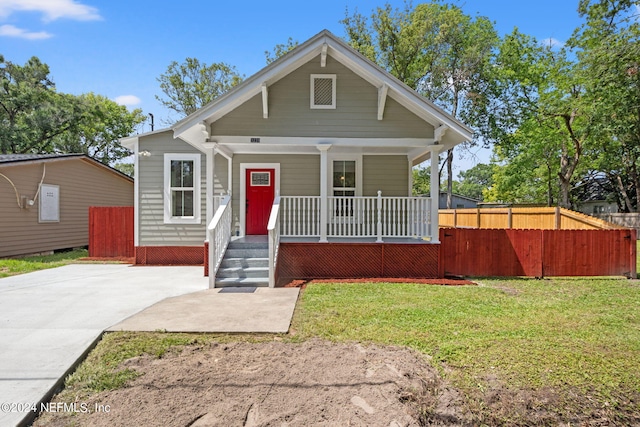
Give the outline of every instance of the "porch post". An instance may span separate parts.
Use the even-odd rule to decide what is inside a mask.
[[[439,194],[440,190],[439,175],[439,158],[440,146],[432,146],[431,149],[430,189],[431,209],[431,243],[439,243]]]
[[[214,267],[215,239],[210,239],[214,234],[208,230],[209,225],[211,222],[215,213],[214,210],[214,203],[213,199],[214,193],[215,156],[215,146],[211,143],[205,143],[204,145],[206,152],[206,189],[205,193],[206,203],[205,241],[209,243],[208,252],[208,270],[209,288],[215,288],[215,276],[212,274]]]
[[[412,198],[413,194],[413,166],[413,162],[411,156],[407,156],[408,160],[408,189],[407,196]]]
[[[331,144],[319,144],[315,147],[320,151],[320,242],[328,243],[327,235],[328,213],[328,160],[327,151],[331,148]]]
[[[214,191],[215,158],[215,149],[212,147],[206,147],[206,192],[205,190],[206,198],[206,226],[208,226],[212,219],[214,214],[214,205],[213,201]]]

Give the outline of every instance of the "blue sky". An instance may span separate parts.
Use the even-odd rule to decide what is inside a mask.
[[[157,129],[172,116],[154,98],[161,93],[156,78],[165,71],[171,61],[183,62],[186,57],[195,57],[204,63],[223,62],[236,66],[240,73],[248,77],[266,65],[264,51],[271,51],[276,44],[286,42],[289,37],[302,42],[326,28],[339,36],[344,36],[342,21],[346,10],[369,15],[376,6],[382,6],[386,1],[342,0],[327,0],[320,2],[284,1],[248,1],[188,0],[174,1],[146,0],[0,0],[0,53],[9,61],[22,64],[34,55],[49,66],[58,91],[75,94],[93,92],[154,115]],[[515,27],[539,40],[551,38],[564,42],[581,21],[576,11],[578,0],[451,0],[470,16],[485,16],[494,21],[499,34],[509,33]],[[390,0],[391,5],[403,8],[404,0]],[[489,155],[481,150],[480,161],[486,161]],[[149,131],[148,122],[140,131]]]

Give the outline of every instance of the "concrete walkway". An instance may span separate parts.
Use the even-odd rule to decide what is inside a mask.
[[[168,298],[165,303],[156,305],[149,310],[162,310],[163,321],[173,317],[181,327],[173,329],[164,323],[154,324],[152,316],[144,319],[145,330],[186,330],[215,331],[221,323],[209,323],[210,328],[201,328],[196,324],[203,319],[193,314],[211,312],[239,318],[246,316],[251,309],[243,308],[247,300],[237,298],[233,301],[227,297],[245,297],[250,294],[222,294],[225,298],[216,298],[217,290],[207,291],[208,281],[202,274],[202,267],[134,267],[123,265],[96,265],[78,264],[23,275],[0,279],[0,426],[19,425],[32,417],[28,411],[20,411],[18,405],[26,404],[39,406],[39,402],[49,400],[53,392],[99,338],[103,331],[128,319],[129,322],[138,321],[133,315],[150,306]],[[269,289],[256,292],[255,297],[267,291],[256,304],[273,304],[271,310],[279,310],[283,306],[276,303],[278,296],[267,296]],[[291,294],[286,304],[292,314],[296,301]],[[170,298],[195,292],[195,297],[186,295],[184,300]],[[270,311],[266,310],[259,316],[260,320],[268,318]],[[227,318],[227,325],[233,325],[233,321]],[[182,310],[190,311],[186,317]]]
[[[299,288],[249,288],[249,293],[243,288],[223,288],[206,290],[166,299],[154,305],[110,328],[109,331],[152,331],[160,329],[170,332],[213,332],[236,333],[246,332],[273,333],[286,333],[289,328],[299,292]]]

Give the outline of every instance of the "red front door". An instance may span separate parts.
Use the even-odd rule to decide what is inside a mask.
[[[266,235],[269,217],[275,194],[275,169],[246,169],[246,235]]]

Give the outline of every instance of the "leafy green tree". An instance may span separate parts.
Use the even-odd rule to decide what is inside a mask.
[[[430,169],[422,167],[412,168],[412,194],[416,196],[421,195],[430,195]]]
[[[491,202],[529,203],[545,203],[549,206],[553,206],[558,200],[559,189],[557,183],[557,176],[559,165],[556,147],[552,141],[546,140],[547,143],[530,143],[531,138],[536,138],[532,131],[523,131],[518,130],[513,136],[510,144],[495,145],[494,154],[494,160],[492,164],[492,184],[490,188],[483,192],[484,200]],[[532,121],[527,124],[537,127],[536,122]],[[541,130],[540,137],[548,138]]]
[[[106,164],[110,164],[129,155],[128,151],[119,144],[118,140],[131,134],[137,125],[145,119],[140,109],[130,112],[126,108],[102,96],[91,94],[76,96],[57,92],[53,83],[49,76],[49,67],[36,57],[32,57],[22,66],[6,61],[0,55],[0,152],[4,154],[41,153],[84,153]]]
[[[131,112],[124,106],[118,104],[104,96],[88,93],[78,97],[85,112],[83,120],[74,129],[64,133],[54,140],[54,147],[56,151],[70,153],[83,153],[105,164],[112,164],[130,155],[129,150],[121,146],[119,142],[120,138],[130,135],[146,118],[141,109],[136,109]]]
[[[420,4],[414,7],[407,3],[404,9],[395,9],[389,4],[376,9],[369,20],[357,12],[343,20],[349,43],[367,57],[456,117],[471,123],[483,116],[482,110],[488,103],[478,101],[478,94],[483,92],[491,79],[492,57],[499,40],[493,25],[487,18],[481,17],[472,18],[464,14],[459,7],[447,4],[431,3]],[[451,206],[453,150],[447,153],[448,206]]]
[[[282,44],[277,44],[271,52],[267,51],[264,52],[265,54],[267,65],[270,64],[279,58],[283,56],[292,50],[296,48],[299,44],[299,42],[289,37],[286,43]]]
[[[515,30],[504,38],[497,59],[494,82],[488,90],[495,90],[494,104],[489,108],[485,127],[481,129],[484,136],[502,147],[503,160],[510,161],[519,156],[536,160],[535,156],[521,155],[526,151],[546,154],[542,157],[537,157],[538,161],[545,159],[555,163],[547,165],[547,170],[553,170],[559,191],[558,204],[569,208],[571,204],[571,189],[580,180],[579,169],[585,166],[584,154],[590,150],[592,112],[583,77],[578,71],[576,62],[570,59],[572,54],[565,49],[553,50],[548,46],[543,46],[534,39]]]
[[[494,169],[493,165],[480,163],[465,171],[461,171],[458,176],[458,181],[453,181],[453,193],[483,201],[483,192],[489,190],[493,185],[493,177]]]
[[[181,118],[189,115],[231,89],[242,81],[243,77],[239,75],[235,67],[222,62],[209,65],[202,63],[197,58],[186,58],[185,62],[180,64],[174,61],[169,65],[166,71],[157,78],[164,96],[156,95],[156,99],[164,106],[176,112]]]
[[[637,15],[640,10],[640,2],[629,0],[605,0],[598,1],[580,0],[578,12],[586,19],[586,24],[576,31],[570,43],[577,49],[581,72],[585,83],[591,106],[592,116],[592,137],[595,142],[593,156],[595,160],[594,168],[606,175],[615,190],[622,209],[631,212],[638,210],[638,197],[640,190],[640,100],[640,22]]]
[[[116,163],[113,167],[119,171],[131,177],[134,177],[134,172],[135,168],[133,163]]]
[[[85,114],[82,102],[73,96],[56,92],[54,84],[49,76],[49,67],[36,57],[32,57],[22,66],[7,61],[0,54],[0,153],[46,153],[55,152],[53,140],[61,135],[74,129],[83,121]]]

